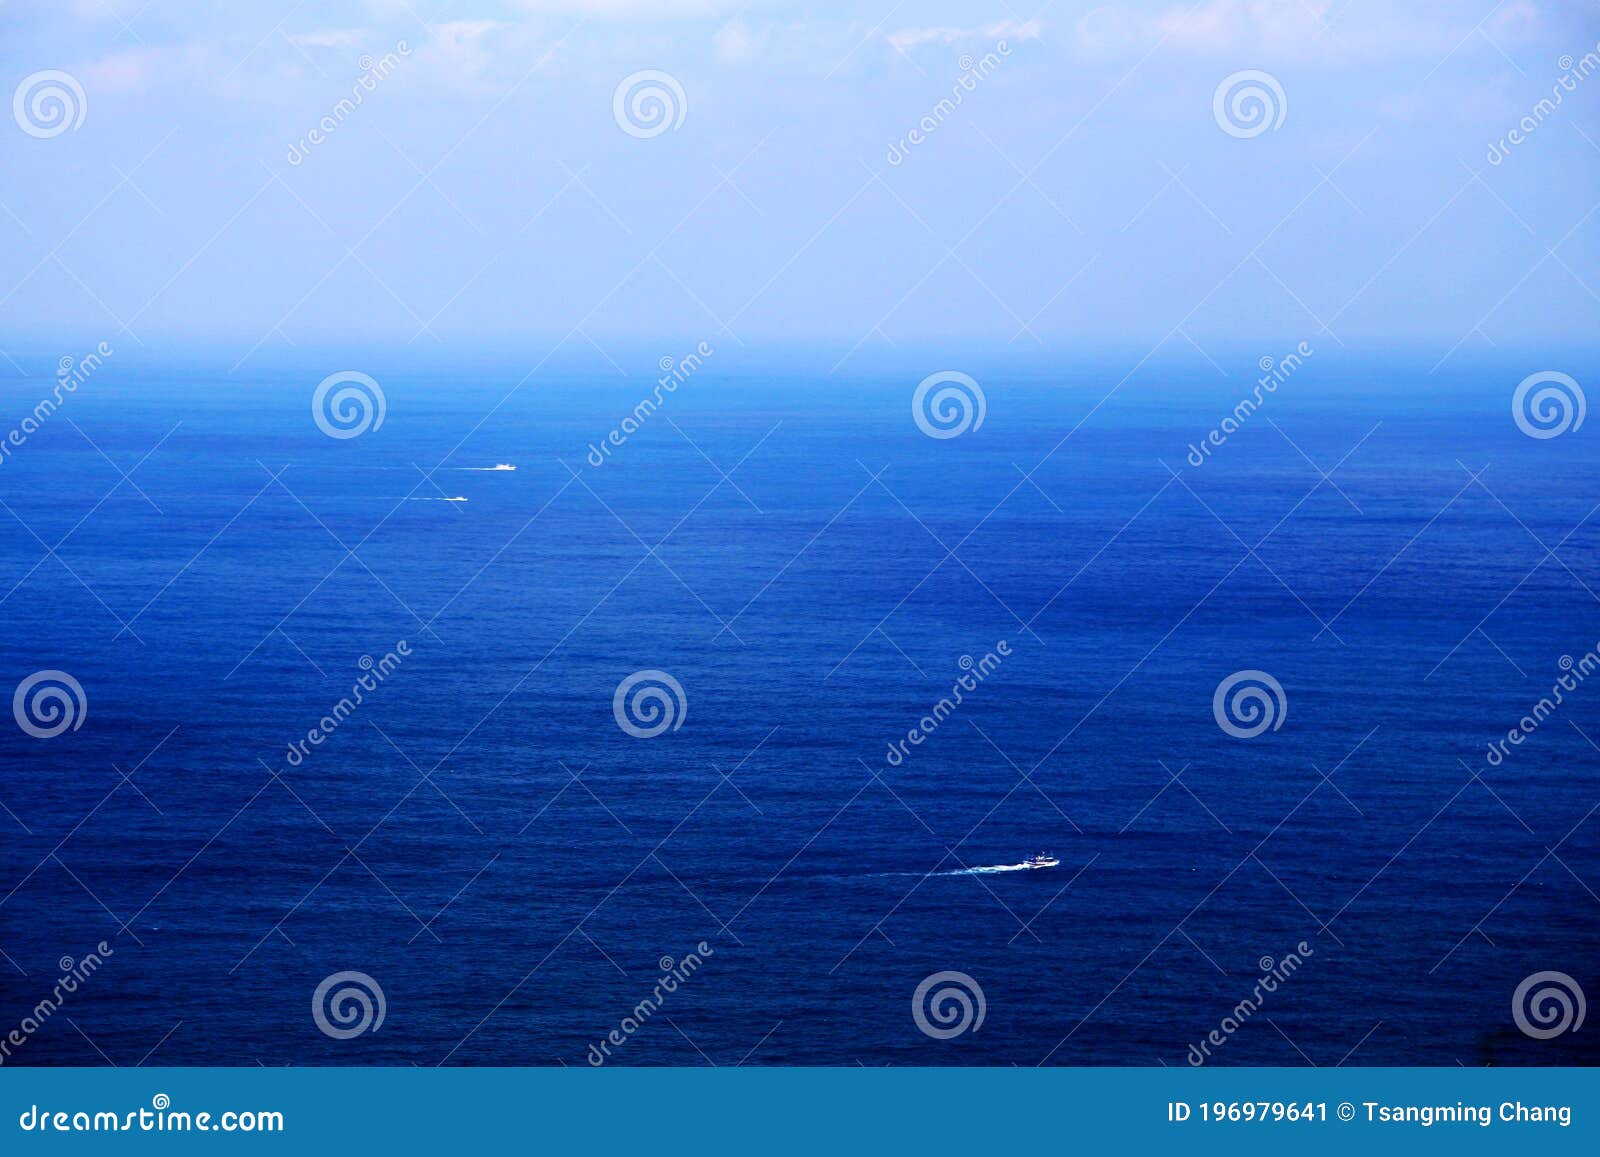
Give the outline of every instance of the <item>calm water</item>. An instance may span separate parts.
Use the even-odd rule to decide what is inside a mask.
[[[1508,401],[1527,364],[1446,370],[1341,360],[1331,353],[1307,366],[1199,468],[1184,456],[1249,391],[1253,357],[1208,380],[1147,367],[1091,415],[1125,368],[1026,376],[974,369],[988,400],[982,428],[936,441],[911,422],[910,393],[929,366],[849,380],[703,370],[597,468],[585,456],[649,392],[649,377],[539,377],[491,412],[522,373],[425,375],[373,366],[388,399],[383,427],[346,441],[319,433],[308,400],[326,368],[250,379],[106,368],[0,464],[0,674],[5,694],[37,669],[69,671],[88,699],[82,726],[49,740],[0,727],[0,1031],[21,1022],[56,983],[58,961],[110,945],[104,964],[7,1063],[204,1063],[577,1064],[653,990],[662,964],[708,945],[701,967],[613,1052],[615,1064],[1177,1064],[1252,992],[1262,964],[1308,945],[1299,970],[1214,1052],[1214,1064],[1595,1063],[1600,1025],[1537,1042],[1516,1029],[1511,994],[1530,973],[1558,969],[1600,996],[1600,678],[1581,688],[1498,768],[1483,756],[1600,637],[1600,464],[1590,426],[1544,442],[1518,432]],[[911,1015],[918,982],[945,969],[969,974],[984,993],[983,1025],[946,1042],[924,1035]],[[381,1029],[331,1040],[311,1016],[318,982],[343,969],[369,973],[385,993]],[[1212,716],[1218,682],[1246,668],[1271,673],[1288,703],[1280,729],[1233,739]],[[671,673],[688,704],[677,730],[635,739],[613,717],[613,691],[645,668]],[[897,767],[886,752],[1002,639],[1010,653]],[[411,652],[297,767],[286,754],[401,639]],[[8,428],[50,387],[41,377],[4,389]],[[965,874],[1043,849],[1063,861],[1051,871]]]

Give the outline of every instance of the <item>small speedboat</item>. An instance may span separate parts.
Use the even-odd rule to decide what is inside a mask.
[[[1030,869],[1039,869],[1059,867],[1060,861],[1055,855],[1040,852],[1022,862],[1024,867]]]

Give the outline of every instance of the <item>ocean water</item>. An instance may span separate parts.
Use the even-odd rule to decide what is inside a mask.
[[[1600,678],[1580,685],[1495,766],[1486,753],[1600,643],[1600,463],[1591,426],[1536,440],[1513,422],[1511,391],[1536,364],[1430,365],[1326,353],[1310,361],[1196,466],[1187,455],[1252,390],[1254,357],[1194,370],[1110,368],[969,368],[985,395],[983,424],[949,439],[924,435],[910,406],[924,364],[846,376],[708,365],[594,466],[587,457],[651,389],[650,371],[546,374],[368,365],[386,395],[383,425],[346,440],[323,435],[310,410],[324,362],[256,375],[108,365],[0,462],[0,691],[49,669],[77,680],[76,726],[48,739],[0,726],[0,1034],[34,1016],[61,973],[106,943],[102,963],[4,1058],[10,1064],[589,1064],[614,1030],[606,1064],[1186,1064],[1214,1029],[1211,1064],[1554,1064],[1598,1061],[1596,1024],[1540,1040],[1519,1029],[1513,995],[1527,977],[1551,970],[1600,995]],[[381,989],[382,1024],[338,1040],[313,1015],[319,984],[349,970]],[[1271,675],[1274,727],[1243,739],[1219,726],[1213,695],[1241,670]],[[666,672],[672,727],[643,739],[619,726],[613,697],[631,674]],[[291,749],[346,697],[371,660],[387,673],[319,742]],[[43,375],[4,388],[12,428],[53,383]],[[948,971],[965,996],[913,1012],[919,984]],[[992,871],[1040,850],[1062,860],[1049,871]],[[965,674],[960,705],[935,711]]]

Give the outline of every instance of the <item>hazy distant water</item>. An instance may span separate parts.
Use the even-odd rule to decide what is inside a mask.
[[[84,389],[0,465],[0,691],[42,668],[71,672],[89,700],[82,727],[44,741],[1,727],[0,1033],[49,995],[58,963],[107,941],[115,952],[11,1063],[157,1063],[579,1063],[658,983],[661,962],[709,945],[703,964],[615,1054],[615,1063],[1176,1063],[1252,991],[1262,962],[1309,944],[1306,962],[1216,1054],[1216,1063],[1594,1063],[1596,1028],[1538,1043],[1515,1028],[1510,997],[1528,974],[1558,969],[1600,996],[1600,680],[1581,689],[1499,768],[1483,755],[1600,636],[1595,431],[1531,440],[1511,422],[1510,391],[1528,367],[1455,372],[1319,366],[1280,391],[1199,468],[1184,456],[1249,391],[1249,379],[1139,376],[1032,470],[1122,375],[1074,371],[1049,381],[980,373],[988,408],[982,428],[936,441],[911,422],[910,391],[931,366],[861,380],[695,378],[597,468],[585,456],[650,390],[645,378],[532,382],[490,414],[515,379],[384,375],[385,424],[351,441],[324,437],[308,408],[321,368],[260,383],[111,375]],[[388,1005],[381,1030],[335,1042],[311,1018],[317,983],[350,968],[379,980]],[[1248,668],[1276,677],[1288,700],[1283,726],[1251,740],[1229,737],[1212,716],[1218,682]],[[688,700],[681,727],[649,740],[626,735],[612,715],[617,684],[645,668],[671,673]],[[915,1026],[912,991],[944,969],[970,974],[987,1002],[981,1029],[938,1042]],[[285,754],[399,640],[412,652],[296,767]],[[897,767],[886,752],[1002,639],[1010,652]],[[1062,858],[1053,871],[957,875],[1042,850]],[[7,386],[5,424],[15,424],[48,382]]]

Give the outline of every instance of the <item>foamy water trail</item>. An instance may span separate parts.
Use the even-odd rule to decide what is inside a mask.
[[[824,874],[810,878],[821,879],[854,880],[874,878],[930,878],[1007,873],[1035,870],[1039,870],[1025,863],[979,866],[950,870],[922,872],[916,871],[894,871],[859,873],[845,875],[831,874]]]
[[[436,466],[433,472],[446,471],[471,472],[499,472],[503,473],[516,472],[517,466],[506,462],[488,466]],[[381,471],[414,471],[419,468],[414,465],[347,465],[334,468],[341,469]]]

